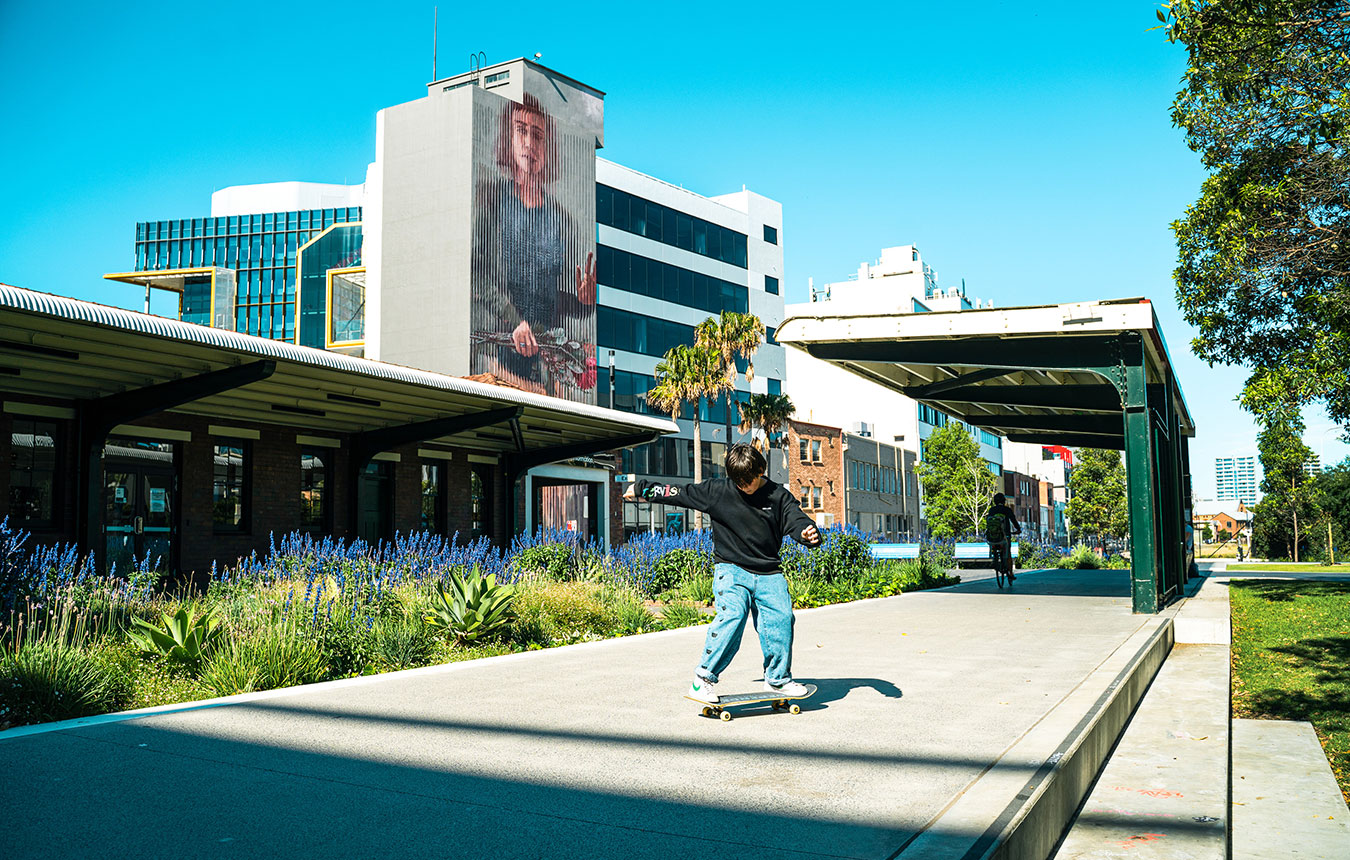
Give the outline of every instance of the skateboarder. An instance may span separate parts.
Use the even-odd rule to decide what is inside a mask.
[[[728,450],[725,461],[727,477],[680,485],[641,480],[627,488],[625,499],[653,501],[710,513],[714,548],[714,586],[717,614],[707,632],[704,653],[687,696],[713,704],[718,702],[717,682],[739,648],[748,614],[758,633],[763,654],[766,691],[788,697],[805,695],[806,688],[790,679],[794,618],[788,586],[780,567],[779,550],[785,535],[809,547],[821,543],[818,531],[789,490],[765,477],[766,458],[751,445],[737,443]]]

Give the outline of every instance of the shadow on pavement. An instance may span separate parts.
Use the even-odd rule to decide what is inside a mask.
[[[1000,589],[992,576],[978,579],[934,591],[944,593],[987,594],[1004,594],[1028,596],[1119,597],[1128,599],[1131,595],[1130,570],[1076,570],[1044,569],[1017,571],[1013,582]]]
[[[534,769],[527,755],[512,762],[438,763],[434,746],[413,752],[374,746],[343,754],[307,749],[323,737],[271,731],[267,744],[130,722],[95,730],[73,730],[22,738],[0,745],[0,767],[8,774],[0,796],[8,812],[5,856],[108,858],[160,856],[229,857],[251,856],[401,858],[420,856],[467,858],[725,858],[729,853],[768,852],[781,858],[886,857],[908,841],[922,824],[887,814],[835,818],[803,815],[784,792],[810,789],[811,763],[783,773],[781,784],[764,783],[763,801],[751,809],[726,807],[719,785],[764,778],[735,771],[709,773],[706,783],[659,789],[662,769],[585,775],[590,784],[578,785]],[[582,742],[656,744],[657,739],[446,722],[444,727],[551,737]],[[825,769],[836,756],[818,751],[747,749],[743,743],[667,743],[673,756],[724,749],[757,755],[814,759]],[[897,767],[978,769],[985,761],[915,755]],[[370,715],[317,710],[334,730],[343,722],[377,720],[435,728],[435,721],[408,721]],[[269,705],[266,710],[306,711]]]

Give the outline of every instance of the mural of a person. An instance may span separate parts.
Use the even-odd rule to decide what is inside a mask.
[[[521,103],[510,102],[502,106],[493,149],[493,165],[481,165],[484,174],[475,186],[474,245],[474,372],[489,372],[528,391],[586,400],[595,387],[595,255],[580,224],[553,188],[560,176],[559,135],[553,119],[530,94]]]

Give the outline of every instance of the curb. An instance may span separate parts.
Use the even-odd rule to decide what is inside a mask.
[[[947,808],[927,824],[923,830],[888,858],[922,858],[926,860],[1042,860],[1050,855],[1087,794],[1148,687],[1174,644],[1173,620],[1163,617],[1157,625],[1147,622],[1001,756],[998,761],[966,787]],[[1037,765],[1030,779],[1023,776],[1024,770],[999,767],[1002,762]]]

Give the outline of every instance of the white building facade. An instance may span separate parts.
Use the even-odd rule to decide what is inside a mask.
[[[794,403],[797,419],[841,426],[848,432],[873,438],[880,442],[900,446],[921,459],[923,442],[936,430],[953,420],[939,411],[798,350],[788,350],[786,357],[786,391]],[[992,302],[967,299],[964,286],[940,288],[937,273],[924,261],[916,245],[907,245],[883,249],[877,263],[862,263],[856,275],[849,280],[811,287],[811,302],[786,306],[785,317],[836,313],[919,313],[992,307]],[[1004,438],[972,426],[969,430],[991,472],[1002,475]]]

